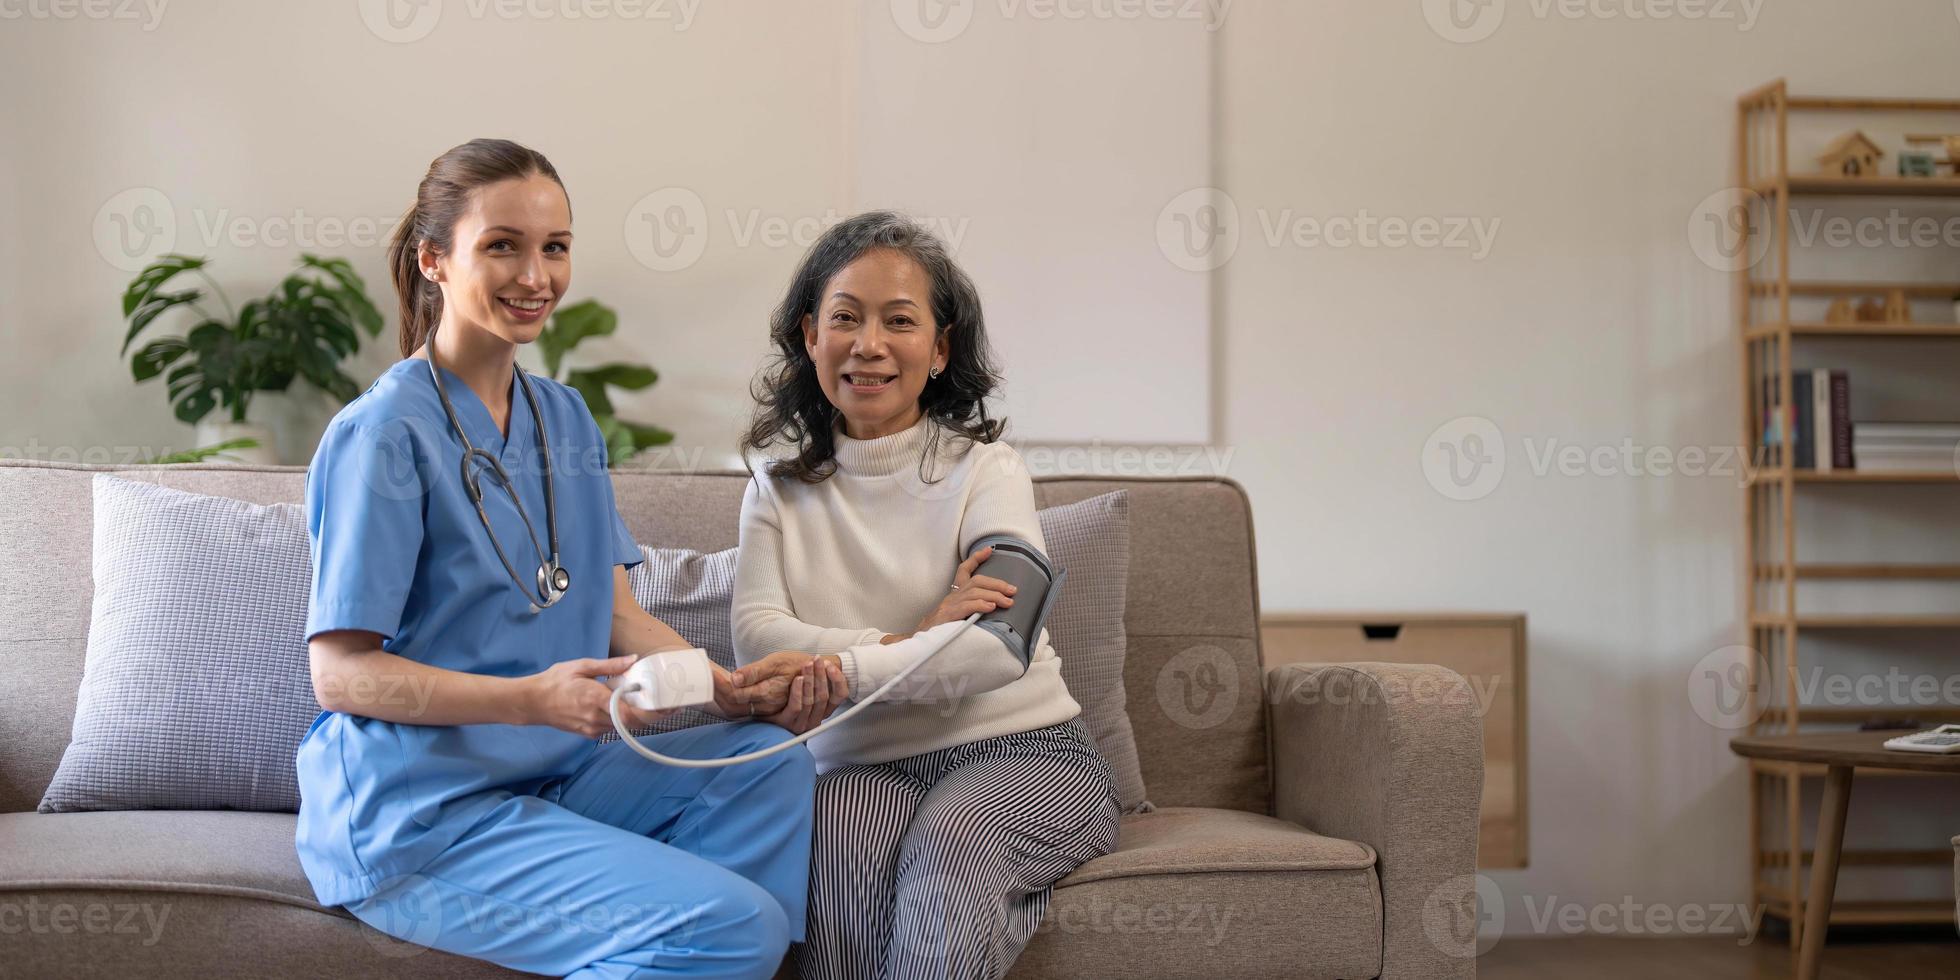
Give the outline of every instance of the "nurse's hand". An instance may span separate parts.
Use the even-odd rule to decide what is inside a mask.
[[[802,734],[817,726],[847,697],[846,685],[833,657],[811,657],[791,681],[788,702],[783,711],[760,718],[786,729],[793,734]]]
[[[519,679],[519,716],[524,724],[545,725],[596,739],[614,730],[609,711],[611,691],[600,679],[625,673],[639,657],[628,655],[606,659],[582,659],[559,662],[541,672]],[[666,716],[669,712],[642,712],[624,703],[621,714],[634,726],[643,726]]]

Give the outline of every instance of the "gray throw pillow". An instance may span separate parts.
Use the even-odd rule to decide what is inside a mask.
[[[705,554],[683,549],[658,549],[640,545],[643,562],[627,571],[635,598],[643,609],[680,634],[686,641],[707,651],[711,659],[726,669],[734,670],[731,615],[737,549]],[[678,730],[726,720],[696,708],[684,708],[649,727],[633,730],[641,735]],[[617,740],[617,734],[607,733],[602,740]]]
[[[1037,514],[1050,559],[1068,573],[1062,591],[1046,625],[1068,690],[1082,707],[1081,721],[1111,767],[1124,813],[1148,810],[1124,681],[1127,634],[1124,624],[1130,556],[1129,494],[1117,491],[1069,504],[1045,508]]]
[[[311,570],[305,510],[294,503],[263,506],[99,474],[93,478],[93,601],[85,664],[69,745],[38,809],[43,812],[124,809],[222,809],[297,812],[299,799],[293,759],[297,746],[320,710],[313,693],[304,634]]]

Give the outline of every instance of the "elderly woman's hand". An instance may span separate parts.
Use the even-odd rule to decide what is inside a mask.
[[[788,702],[792,676],[760,676],[745,678],[738,672],[730,672],[712,663],[714,694],[714,712],[732,720],[746,720],[752,718],[762,718],[782,710]]]
[[[915,632],[923,632],[941,624],[961,621],[977,613],[983,614],[1013,605],[1016,587],[1001,579],[976,574],[977,569],[993,552],[993,546],[978,550],[958,566],[950,591],[928,615],[920,621]],[[886,643],[907,638],[903,636],[891,636]]]
[[[805,656],[806,660],[791,679],[787,704],[781,711],[761,719],[780,726],[793,734],[802,734],[817,726],[849,695],[836,656]]]

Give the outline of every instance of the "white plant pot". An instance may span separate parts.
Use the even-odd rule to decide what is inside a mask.
[[[255,423],[239,423],[227,421],[200,421],[195,428],[195,446],[201,448],[236,439],[250,438],[259,442],[256,448],[227,450],[222,456],[214,457],[209,461],[276,465],[279,461],[273,430],[267,426]]]

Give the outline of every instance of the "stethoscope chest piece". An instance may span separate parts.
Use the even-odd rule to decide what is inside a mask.
[[[554,559],[538,567],[538,594],[543,597],[547,606],[553,604],[568,591],[571,583],[571,577],[568,571]]]

